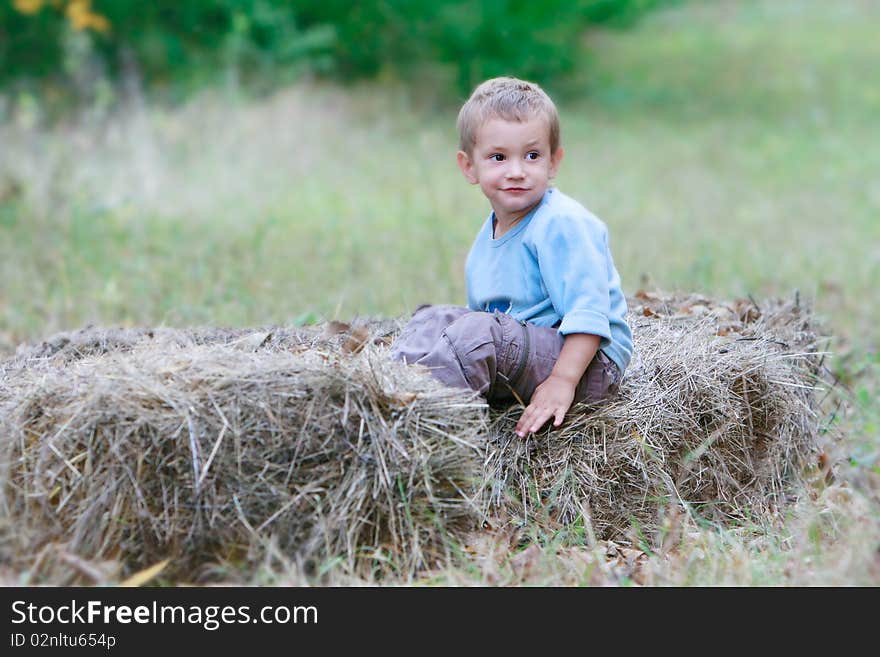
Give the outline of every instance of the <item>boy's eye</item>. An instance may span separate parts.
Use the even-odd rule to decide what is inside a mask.
[[[530,152],[526,155],[526,159],[531,160],[537,160],[540,156],[538,152]]]
[[[504,161],[505,157],[503,154],[498,153],[491,155],[489,159],[498,162]]]

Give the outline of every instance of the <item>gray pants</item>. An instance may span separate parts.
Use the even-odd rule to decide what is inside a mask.
[[[425,305],[419,306],[392,346],[392,356],[407,363],[426,365],[436,379],[449,386],[472,389],[482,394],[491,403],[509,403],[515,400],[528,404],[536,387],[549,376],[563,346],[564,339],[555,328],[543,327],[519,321],[504,313],[473,311],[463,307],[447,305]],[[615,363],[599,350],[589,365],[576,389],[574,402],[597,401],[616,391],[622,375]]]

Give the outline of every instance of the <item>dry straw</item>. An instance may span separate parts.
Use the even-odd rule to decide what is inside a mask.
[[[601,405],[576,407],[560,430],[544,432],[524,442],[511,433],[520,409],[508,409],[493,416],[487,471],[495,506],[517,519],[538,516],[548,530],[576,524],[589,536],[607,539],[637,538],[650,544],[659,541],[665,514],[684,508],[695,520],[711,522],[760,522],[796,493],[806,471],[817,461],[819,441],[818,395],[823,354],[817,351],[818,340],[810,312],[795,299],[790,302],[769,302],[760,307],[751,299],[722,304],[700,296],[667,297],[642,292],[629,302],[637,355],[615,397]]]
[[[468,493],[480,477],[478,445],[484,433],[484,406],[471,395],[442,387],[419,371],[389,360],[377,345],[347,349],[345,340],[309,329],[264,331],[109,331],[92,329],[61,336],[25,351],[4,365],[0,418],[2,433],[4,560],[36,581],[76,582],[89,575],[85,561],[119,560],[131,571],[170,558],[164,576],[185,582],[210,577],[199,569],[223,564],[230,570],[248,571],[268,546],[299,557],[307,569],[342,560],[352,570],[375,576],[378,568],[401,578],[448,556],[447,536],[459,523],[472,528],[477,514]]]
[[[615,538],[639,528],[650,540],[670,505],[709,521],[759,519],[792,494],[816,454],[819,428],[816,389],[821,359],[810,313],[797,303],[718,303],[702,298],[642,294],[630,301],[637,356],[616,398],[596,407],[576,407],[563,427],[521,441],[511,432],[519,408],[488,411],[477,397],[437,385],[425,371],[390,361],[386,346],[400,325],[394,321],[253,330],[86,329],[24,347],[0,364],[0,522],[2,563],[31,582],[90,583],[127,575],[167,559],[163,576],[172,581],[248,578],[270,554],[281,554],[311,574],[335,566],[368,580],[407,581],[421,570],[450,562],[468,534],[488,516],[531,522],[543,530],[579,525],[594,538]],[[121,572],[101,568],[107,564],[121,564]]]

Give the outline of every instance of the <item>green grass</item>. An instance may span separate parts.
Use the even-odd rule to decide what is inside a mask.
[[[594,57],[570,86],[561,109],[566,154],[557,184],[606,220],[626,293],[648,286],[697,291],[720,297],[793,295],[812,301],[832,337],[832,367],[852,392],[837,422],[848,438],[839,448],[847,481],[873,501],[827,501],[818,494],[780,529],[721,533],[699,529],[673,566],[655,566],[652,582],[777,584],[880,581],[869,566],[878,536],[858,527],[875,522],[880,436],[877,284],[880,279],[880,90],[873,80],[880,67],[880,6],[867,0],[694,2],[653,15],[630,32],[590,34]],[[421,302],[464,302],[463,258],[488,208],[478,189],[467,185],[455,166],[455,108],[429,109],[392,87],[371,85],[347,89],[303,83],[258,102],[207,94],[180,108],[134,107],[121,116],[86,115],[54,128],[44,127],[32,102],[0,127],[0,350],[89,323],[137,325],[256,325],[369,315],[401,315]],[[552,582],[585,583],[594,571],[545,555],[552,562],[536,569]],[[515,566],[500,573],[442,573],[437,581],[529,581]]]

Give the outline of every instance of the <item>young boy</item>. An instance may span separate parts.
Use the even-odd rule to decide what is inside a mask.
[[[456,160],[469,183],[478,184],[493,209],[474,241],[465,265],[468,307],[420,305],[392,348],[395,359],[426,365],[440,382],[479,391],[491,403],[519,401],[526,407],[515,428],[519,437],[538,431],[551,417],[559,427],[573,402],[596,401],[615,391],[632,354],[632,334],[624,319],[627,307],[608,244],[607,227],[583,206],[550,186],[563,157],[557,110],[551,99],[537,85],[514,78],[493,78],[479,85],[458,113],[460,148]]]

